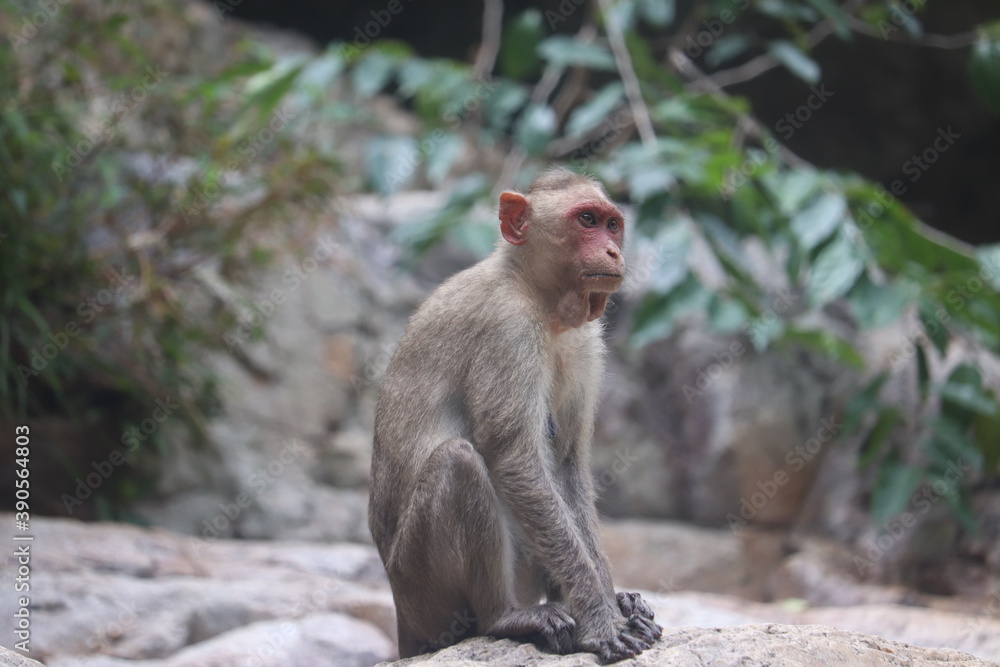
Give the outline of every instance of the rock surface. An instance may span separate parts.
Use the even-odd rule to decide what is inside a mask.
[[[781,665],[785,667],[812,667],[820,665],[884,666],[961,665],[972,667],[996,665],[961,652],[945,649],[928,649],[867,635],[819,626],[795,626],[763,624],[723,628],[684,628],[667,632],[654,647],[635,658],[617,663],[623,667],[654,666],[680,666]],[[534,647],[505,640],[475,638],[441,651],[430,657],[422,656],[392,663],[397,666],[420,667],[479,665],[498,667],[526,667],[530,666],[577,667],[600,664],[594,655],[586,654],[556,656],[543,653]]]
[[[0,646],[0,667],[43,667],[40,663],[32,659],[26,657],[19,653]]]
[[[32,519],[31,586],[32,652],[50,667],[132,665],[163,667],[269,665],[369,665],[395,656],[395,621],[391,595],[375,550],[367,545],[207,540],[119,524],[84,524],[70,520]],[[16,601],[13,594],[0,596],[0,617],[11,619]],[[13,556],[5,556],[5,569],[13,565]]]
[[[51,667],[191,667],[200,666],[363,667],[395,658],[395,611],[384,572],[374,548],[365,544],[210,540],[121,524],[85,524],[70,520],[32,519],[31,578],[32,655]],[[988,602],[968,614],[891,603],[893,591],[852,598],[858,606],[810,607],[807,602],[757,603],[729,595],[681,591],[693,584],[709,585],[714,577],[754,576],[754,568],[741,561],[735,536],[682,525],[629,522],[608,525],[604,530],[622,587],[647,587],[655,590],[645,594],[665,631],[666,640],[634,664],[688,664],[699,654],[707,660],[736,660],[741,655],[754,664],[769,661],[781,664],[905,664],[961,659],[957,664],[983,664],[953,651],[957,648],[986,660],[1000,660],[1000,623]],[[596,665],[592,655],[549,656],[528,645],[475,638],[415,664],[521,664]],[[17,602],[13,594],[0,595],[0,618],[11,619]],[[625,560],[630,549],[647,553],[647,572],[637,559]],[[800,650],[823,659],[797,663]],[[0,560],[8,572],[15,558],[7,553]],[[13,522],[13,516],[0,513],[0,522]],[[934,647],[921,649],[895,642]],[[738,575],[724,571],[739,566]],[[817,624],[824,628],[796,627]]]

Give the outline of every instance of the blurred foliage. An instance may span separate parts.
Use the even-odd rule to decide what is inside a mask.
[[[633,323],[631,343],[640,346],[668,338],[685,318],[701,317],[712,332],[745,335],[757,351],[806,347],[859,370],[866,366],[861,348],[819,323],[825,313],[862,331],[900,322],[907,333],[894,360],[919,364],[919,405],[913,415],[880,396],[887,375],[879,373],[849,406],[847,431],[863,439],[859,466],[872,472],[871,510],[880,523],[906,508],[920,484],[947,483],[944,498],[970,524],[968,489],[978,480],[998,477],[1000,419],[996,397],[973,367],[961,364],[945,378],[932,376],[949,350],[960,345],[968,357],[1000,350],[1000,247],[973,249],[927,228],[888,191],[855,175],[813,168],[781,145],[803,122],[790,116],[770,130],[753,119],[744,100],[726,93],[719,82],[736,72],[747,79],[779,66],[814,87],[823,77],[810,52],[823,38],[852,40],[856,33],[919,44],[923,33],[918,14],[897,2],[837,3],[826,0],[721,0],[695,3],[687,16],[680,16],[673,0],[622,0],[608,3],[613,22],[594,4],[562,3],[560,11],[585,12],[584,26],[575,36],[557,33],[569,15],[532,9],[506,20],[497,61],[498,77],[486,79],[461,64],[420,58],[403,45],[383,40],[360,49],[344,44],[356,92],[365,97],[391,93],[415,111],[423,123],[423,137],[381,136],[369,145],[365,170],[368,188],[387,194],[421,178],[436,187],[451,173],[465,142],[485,151],[497,147],[508,153],[504,172],[523,187],[544,164],[556,160],[597,175],[634,207],[634,229],[669,259],[652,266],[651,288],[642,298]],[[453,198],[436,217],[408,227],[406,239],[418,253],[451,233],[467,234],[496,177],[474,169],[453,185]],[[994,26],[981,29],[970,62],[970,77],[986,100],[995,100],[1000,74],[1000,38]],[[639,141],[636,101],[628,98],[620,72],[634,69],[656,138]],[[691,259],[694,245],[704,248],[725,279],[709,285]],[[766,281],[748,260],[749,245],[764,249],[764,262],[774,270]],[[609,30],[621,28],[629,59],[615,55]],[[956,462],[972,471],[953,480]],[[792,305],[775,309],[779,290]],[[328,57],[343,58],[335,47]],[[390,165],[411,165],[402,172]]]
[[[824,314],[847,320],[859,331],[904,322],[899,360],[915,365],[920,403],[912,415],[881,397],[886,375],[879,372],[848,407],[848,430],[864,440],[858,464],[872,472],[872,512],[881,522],[906,507],[918,485],[946,481],[948,503],[968,522],[970,484],[998,473],[1000,422],[997,399],[973,365],[935,374],[948,350],[961,346],[968,355],[1000,351],[1000,248],[970,249],[926,227],[890,193],[858,176],[813,168],[782,145],[800,125],[793,119],[766,129],[754,119],[745,100],[725,93],[726,82],[781,67],[811,86],[822,80],[822,70],[810,53],[824,38],[850,40],[857,33],[920,44],[920,15],[893,1],[839,4],[828,0],[705,0],[682,11],[673,0],[623,0],[600,3],[563,2],[558,11],[533,9],[506,18],[493,77],[458,62],[417,57],[407,45],[392,41],[334,44],[320,56],[278,58],[253,43],[226,43],[221,22],[207,25],[188,2],[162,0],[134,6],[95,2],[60,4],[41,21],[24,2],[0,0],[0,14],[11,48],[0,50],[0,281],[0,420],[67,414],[113,449],[128,426],[150,415],[155,397],[173,396],[185,424],[196,437],[216,404],[213,381],[200,361],[208,350],[239,352],[223,340],[247,314],[229,289],[272,255],[271,235],[297,235],[326,200],[335,175],[342,186],[387,194],[417,183],[448,188],[453,197],[435,217],[406,226],[404,241],[420,253],[450,234],[481,251],[496,237],[493,223],[477,224],[497,177],[483,161],[470,168],[467,155],[505,154],[504,185],[522,186],[552,160],[595,174],[634,209],[634,233],[658,250],[649,285],[636,311],[631,341],[637,347],[667,338],[688,318],[701,318],[713,333],[746,336],[757,351],[806,347],[856,369],[866,364],[855,343],[818,324]],[[983,26],[970,56],[969,78],[986,102],[997,105],[1000,41],[996,26]],[[370,109],[380,95],[392,95],[416,115],[419,131],[382,130]],[[359,171],[337,173],[331,127],[362,127]],[[126,501],[141,491],[132,479],[116,475],[116,487],[101,492]],[[182,55],[206,42],[225,43],[198,68]],[[712,283],[692,260],[695,245],[723,278]],[[774,271],[765,280],[747,258],[752,245]],[[577,11],[584,24],[576,35],[558,34]],[[637,128],[647,114],[655,135],[642,140]],[[622,84],[631,69],[640,83],[636,92]],[[951,482],[955,460],[972,471]],[[152,457],[166,455],[162,444],[141,451]],[[611,49],[618,29],[627,54]]]
[[[996,22],[980,27],[978,38],[974,46],[970,66],[971,77],[977,91],[994,112],[1000,114],[1000,22]]]
[[[246,318],[245,305],[219,286],[240,283],[271,256],[272,237],[309,234],[310,221],[326,203],[336,171],[333,159],[296,135],[314,131],[319,108],[314,82],[305,75],[305,63],[281,61],[257,45],[235,42],[217,50],[221,56],[196,68],[187,56],[210,36],[218,42],[228,38],[186,3],[160,0],[135,5],[99,2],[39,4],[0,0],[0,19],[8,43],[0,49],[0,337],[0,421],[41,425],[47,415],[70,420],[88,434],[89,456],[127,446],[132,473],[114,476],[96,492],[103,514],[149,490],[158,457],[170,455],[163,429],[131,439],[126,430],[153,416],[157,399],[179,406],[170,418],[196,439],[204,438],[205,420],[218,406],[215,385],[203,362],[205,352],[225,349],[224,336]],[[35,452],[51,460],[62,460],[69,478],[93,472],[58,451]]]

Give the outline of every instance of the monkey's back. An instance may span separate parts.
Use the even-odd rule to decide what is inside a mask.
[[[474,380],[474,369],[502,363],[505,353],[504,349],[483,349],[488,341],[504,340],[529,345],[541,335],[533,327],[530,304],[520,296],[504,265],[501,253],[495,253],[483,261],[449,278],[428,296],[411,318],[382,380],[375,412],[375,427],[370,494],[369,524],[379,550],[388,549],[400,518],[412,493],[421,467],[437,446],[446,440],[457,437],[474,443],[474,426],[467,401],[466,390]]]

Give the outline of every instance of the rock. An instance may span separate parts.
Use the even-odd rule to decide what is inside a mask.
[[[967,615],[912,607],[882,604],[847,608],[835,607],[809,609],[798,615],[796,622],[813,624],[832,625],[844,630],[860,632],[873,632],[904,642],[917,643],[924,646],[956,646],[967,652],[980,656],[986,656],[996,660],[1000,659],[1000,623],[981,618],[971,618]]]
[[[794,626],[770,624],[716,628],[685,628],[665,631],[660,641],[649,650],[620,665],[647,666],[772,665],[812,667],[816,665],[903,666],[939,665],[943,663],[973,667],[997,665],[957,651],[945,649],[929,649],[858,633],[819,626]],[[420,667],[486,665],[497,667],[533,666],[578,667],[600,664],[595,656],[588,654],[557,656],[544,653],[531,645],[482,637],[470,639],[429,656],[421,656],[395,662],[393,666]]]
[[[23,654],[0,646],[0,667],[45,667],[42,663],[24,656]]]
[[[773,603],[757,603],[723,595],[684,592],[668,596],[650,595],[648,601],[656,614],[657,621],[665,627],[715,627],[773,622],[792,625],[822,625],[846,631],[862,632],[891,640],[933,648],[962,651],[984,660],[1000,661],[1000,620],[968,614],[897,604],[869,604],[854,606],[811,608],[800,600],[789,600]]]
[[[330,667],[372,663],[394,657],[396,625],[392,598],[382,565],[373,547],[362,544],[322,544],[285,540],[277,542],[199,538],[132,526],[36,518],[32,520],[31,583],[32,655],[57,667],[191,667],[201,664]],[[764,594],[769,584],[754,559],[765,562],[782,554],[788,543],[769,535],[741,535],[680,525],[620,522],[605,528],[621,588],[659,587],[661,592],[643,592],[664,627],[691,633],[692,626],[721,629],[718,650],[728,641],[751,657],[759,657],[769,645],[741,637],[730,627],[765,623],[820,624],[844,630],[859,630],[892,640],[966,651],[985,659],[1000,659],[1000,623],[986,603],[971,614],[892,604],[810,608],[806,602],[758,603],[727,595],[679,591],[692,585],[717,586],[720,581]],[[526,664],[595,664],[591,656],[566,657],[579,662],[550,663],[534,647],[492,642],[480,644],[479,654],[505,660],[514,654]],[[839,552],[827,552],[807,544],[791,546],[837,573]],[[10,618],[15,604],[13,596],[0,596],[0,617]],[[867,596],[841,598],[840,602],[879,600],[875,586]],[[0,556],[0,566],[10,567],[14,562],[13,552]],[[802,637],[782,627],[780,632],[794,643]],[[657,651],[682,650],[679,643],[661,646]],[[817,647],[818,655],[837,655],[828,647]],[[694,650],[714,650],[689,639]],[[11,514],[0,514],[0,521],[13,522]],[[630,555],[636,549],[646,554],[641,558]]]
[[[361,341],[372,334],[365,322],[371,309],[351,271],[360,250],[350,245],[350,239],[328,227],[309,240],[293,239],[299,247],[282,248],[272,266],[254,278],[254,286],[243,294],[229,296],[236,305],[246,302],[244,317],[227,339],[237,356],[221,353],[208,356],[207,364],[218,378],[223,411],[207,425],[211,446],[199,450],[180,438],[171,441],[171,456],[164,459],[156,495],[138,504],[135,511],[149,522],[194,534],[204,534],[206,521],[219,535],[344,541],[366,538],[355,526],[365,523],[361,503],[323,493],[334,482],[362,488],[367,478],[365,455],[350,450],[351,469],[338,477],[324,473],[319,461],[321,445],[342,429],[371,432],[372,415],[363,395],[376,387],[356,387],[352,380],[361,370]],[[200,278],[223,295],[232,293],[221,277],[205,267]],[[317,505],[336,508],[341,517],[333,523],[317,511]],[[258,325],[266,334],[259,342],[250,335]],[[208,502],[193,504],[192,497],[202,496]]]
[[[864,583],[852,559],[854,554],[845,546],[832,541],[814,537],[795,539],[795,552],[773,567],[767,574],[767,585],[768,599],[801,599],[813,606],[830,606],[839,607],[877,603],[898,603],[905,604],[915,598],[914,594],[899,586],[877,586]]]
[[[340,224],[319,229],[315,239],[294,239],[278,250],[275,262],[255,277],[253,286],[237,295],[212,269],[204,269],[199,278],[238,304],[247,302],[243,324],[228,333],[241,358],[222,353],[209,356],[208,365],[218,377],[223,411],[209,422],[210,447],[198,450],[181,438],[171,440],[171,456],[164,459],[157,494],[134,507],[144,520],[192,535],[335,541],[368,541],[365,488],[368,481],[375,396],[379,382],[409,314],[431,287],[449,274],[475,261],[469,250],[446,244],[419,263],[416,275],[401,273],[404,251],[394,233],[418,217],[438,211],[447,195],[438,191],[396,193],[392,198],[354,197],[336,203]],[[265,334],[261,341],[249,335],[258,324]]]
[[[335,487],[348,488],[366,488],[369,482],[373,436],[370,430],[356,428],[341,431],[330,436],[320,448],[317,466],[314,476],[320,481]]]
[[[736,530],[708,528],[670,521],[616,520],[602,523],[602,534],[616,580],[621,586],[666,593],[682,590],[735,594],[750,600],[763,601],[790,598],[800,598],[815,606],[829,605],[836,606],[881,602],[906,602],[906,592],[903,588],[868,585],[863,582],[852,560],[852,554],[846,547],[826,539],[810,536],[792,536],[785,532],[747,528]]]
[[[388,638],[370,625],[341,614],[310,614],[300,619],[257,622],[239,628],[186,648],[163,660],[130,660],[105,656],[94,656],[87,658],[57,658],[48,662],[48,667],[201,667],[205,665],[216,667],[244,667],[248,665],[270,665],[286,667],[310,667],[324,665],[351,667],[366,667],[395,654],[395,646]]]
[[[735,592],[746,587],[748,571],[740,541],[728,530],[706,529],[675,522],[634,521],[608,521],[601,525],[602,535],[608,556],[612,563],[616,582],[623,587],[669,593],[682,589],[712,592]]]
[[[391,658],[395,651],[395,621],[391,595],[378,554],[369,545],[239,541],[197,538],[119,524],[83,524],[72,520],[32,519],[31,584],[32,651],[49,664],[114,665],[148,661],[150,665],[247,664],[249,649],[266,651],[266,638],[275,639],[275,656],[260,665],[360,665]],[[7,617],[14,612],[12,596],[1,596],[0,615]],[[13,562],[13,555],[2,558],[6,568]],[[2,515],[2,520],[13,521],[12,515]]]

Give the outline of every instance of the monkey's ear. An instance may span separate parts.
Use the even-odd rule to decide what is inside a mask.
[[[504,191],[500,197],[499,215],[501,234],[507,241],[514,245],[522,245],[526,242],[529,202],[525,196],[514,192]]]

